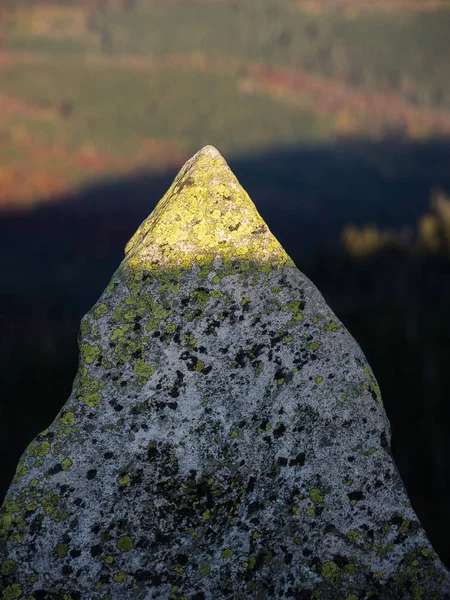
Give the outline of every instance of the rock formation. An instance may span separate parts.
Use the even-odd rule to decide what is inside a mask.
[[[81,322],[80,361],[71,396],[51,425],[26,448],[0,513],[0,580],[4,599],[118,600],[331,599],[349,600],[450,598],[449,575],[431,546],[409,502],[390,452],[390,430],[377,382],[361,350],[309,280],[295,266],[273,235],[217,150],[207,146],[186,163],[159,204],[127,244],[125,258],[98,302]]]

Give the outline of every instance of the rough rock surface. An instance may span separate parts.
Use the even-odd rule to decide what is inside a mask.
[[[127,245],[125,258],[99,301],[81,322],[80,363],[70,398],[52,424],[31,443],[21,459],[0,514],[0,576],[4,599],[179,599],[211,599],[334,598],[352,600],[367,598],[450,598],[449,578],[412,509],[389,450],[390,430],[376,380],[357,344],[332,312],[314,285],[299,272],[267,227],[218,151],[206,146],[185,165],[162,200]]]

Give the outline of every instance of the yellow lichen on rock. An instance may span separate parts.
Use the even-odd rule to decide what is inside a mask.
[[[152,265],[180,268],[190,268],[195,264],[200,266],[211,263],[218,258],[223,260],[237,257],[259,263],[268,261],[278,264],[284,264],[290,259],[258,213],[255,206],[230,169],[221,154],[212,146],[206,146],[184,165],[168,191],[151,214],[141,225],[125,248],[126,257],[125,264],[132,268],[152,269]]]

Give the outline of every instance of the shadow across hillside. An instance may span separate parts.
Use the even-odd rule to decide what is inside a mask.
[[[414,227],[418,217],[427,211],[430,192],[438,187],[450,192],[450,140],[413,143],[393,140],[377,144],[364,141],[343,141],[327,146],[274,149],[247,156],[225,157],[276,237],[302,270],[316,283],[329,303],[361,345],[378,378],[393,431],[393,451],[414,506],[443,560],[450,564],[447,540],[450,533],[450,410],[448,406],[450,334],[443,325],[450,302],[450,257],[413,256],[386,250],[363,264],[350,258],[338,246],[339,234],[345,225],[373,223],[382,228]],[[49,425],[68,397],[77,366],[76,338],[80,319],[97,300],[122,259],[124,245],[167,190],[176,174],[175,170],[162,174],[139,172],[130,177],[100,182],[24,214],[0,214],[0,250],[4,266],[0,286],[0,350],[3,401],[0,406],[0,451],[3,458],[0,474],[0,500],[6,491],[21,453],[37,433]]]
[[[249,156],[225,157],[275,235],[295,260],[305,259],[318,248],[335,247],[343,227],[351,222],[357,225],[373,223],[382,228],[414,227],[418,217],[427,210],[430,192],[437,187],[450,190],[450,140],[439,140],[419,143],[395,141],[373,143],[362,141],[344,141],[322,146],[270,150]],[[106,180],[79,190],[68,196],[60,197],[25,214],[0,215],[0,248],[5,261],[6,272],[1,283],[0,292],[21,297],[35,292],[60,306],[63,299],[85,312],[99,295],[108,278],[121,260],[124,246],[141,221],[145,219],[168,188],[178,171],[174,170],[163,174],[141,171],[130,177]],[[61,298],[65,289],[70,297]]]

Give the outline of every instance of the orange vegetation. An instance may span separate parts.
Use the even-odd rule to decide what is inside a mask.
[[[376,138],[392,131],[411,138],[419,138],[431,135],[450,135],[450,113],[443,110],[412,106],[399,92],[370,92],[354,87],[339,79],[326,79],[292,68],[274,68],[263,65],[253,65],[249,70],[249,77],[247,77],[247,88],[263,90],[295,102],[299,105],[320,115],[335,117],[338,133],[345,135],[369,135]]]
[[[34,35],[45,35],[70,37],[83,35],[85,33],[86,15],[86,10],[81,6],[59,6],[40,2],[40,3],[13,13],[9,13],[7,23],[8,27],[12,27],[18,33],[23,32]]]
[[[357,16],[362,13],[371,13],[380,12],[389,13],[399,11],[406,13],[434,11],[441,9],[450,9],[449,0],[350,0],[298,0],[298,6],[300,10],[317,15],[332,11],[333,12],[339,12],[349,17]]]
[[[74,152],[70,152],[60,144],[37,141],[30,133],[23,129],[21,135],[16,134],[12,145],[21,157],[20,164],[15,161],[0,161],[0,212],[26,210],[35,205],[54,201],[56,197],[62,198],[77,185],[86,181],[93,177],[97,178],[111,175],[120,177],[142,169],[153,169],[161,171],[173,168],[179,168],[187,158],[180,145],[170,141],[145,138],[136,141],[136,151],[131,155],[118,158],[101,151],[91,144],[87,144]],[[3,135],[0,139],[0,157],[4,141]]]
[[[153,140],[143,140],[137,148],[135,155],[116,159],[91,146],[87,146],[74,153],[68,153],[64,148],[53,144],[34,146],[21,145],[22,157],[21,166],[14,164],[0,166],[0,212],[25,210],[39,204],[55,201],[55,198],[62,198],[76,186],[86,181],[94,174],[96,179],[110,175],[119,177],[130,174],[141,169],[156,169],[160,171],[181,167],[187,158],[185,153],[170,150],[172,144]]]

